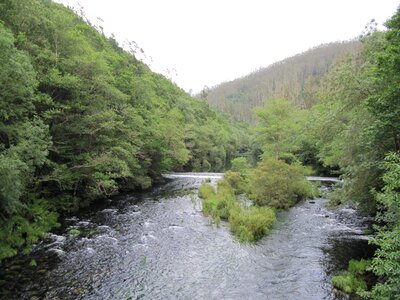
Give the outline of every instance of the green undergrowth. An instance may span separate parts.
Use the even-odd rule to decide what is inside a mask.
[[[49,208],[50,204],[44,200],[35,200],[30,203],[26,204],[20,209],[21,213],[13,214],[9,219],[0,219],[0,261],[6,258],[14,256],[20,251],[25,254],[29,253],[31,250],[33,245],[42,237],[44,233],[55,227],[59,226],[57,219],[57,214]]]
[[[276,219],[276,217],[274,209],[266,207],[252,206],[247,208],[243,206],[236,200],[235,193],[235,189],[230,183],[229,178],[236,177],[233,171],[227,177],[219,181],[216,189],[208,183],[204,183],[199,190],[199,196],[202,200],[203,212],[206,216],[210,216],[214,219],[216,224],[219,225],[221,219],[229,222],[231,231],[240,242],[253,242],[262,238],[269,230]]]
[[[247,209],[245,209],[236,207],[231,213],[229,219],[230,226],[231,230],[236,237],[241,241],[256,241],[260,239],[266,235],[277,218],[274,210],[268,207],[263,207],[253,206]]]
[[[73,235],[79,235],[81,233],[78,229],[72,228],[74,229],[70,229],[68,232],[68,234]]]
[[[352,273],[346,271],[338,275],[333,277],[332,280],[332,284],[338,289],[350,294],[351,293],[355,293],[359,291],[360,290],[365,290],[367,286],[366,287],[366,282],[362,280],[355,277]]]
[[[332,277],[332,283],[334,287],[348,294],[354,294],[361,293],[367,289],[368,268],[370,267],[371,261],[362,259],[360,260],[350,260],[348,270],[343,272],[336,276]]]

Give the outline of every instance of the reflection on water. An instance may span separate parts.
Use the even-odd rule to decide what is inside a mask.
[[[48,239],[40,245],[30,257],[16,259],[0,271],[0,289],[4,299],[223,299],[334,299],[330,282],[331,276],[340,269],[346,268],[350,257],[363,257],[371,254],[364,251],[366,242],[359,235],[362,231],[360,227],[351,225],[355,219],[354,212],[350,208],[339,214],[325,210],[326,199],[304,202],[287,211],[279,213],[278,221],[271,233],[257,244],[240,244],[233,238],[224,222],[219,229],[202,215],[200,201],[196,195],[203,178],[176,178],[151,192],[141,194],[120,196],[82,213],[77,217],[65,220],[65,228],[61,233],[49,235]],[[66,233],[71,229],[77,229],[81,234],[74,236]],[[33,257],[37,263],[37,267],[27,267]]]

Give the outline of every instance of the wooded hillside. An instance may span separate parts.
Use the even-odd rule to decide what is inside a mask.
[[[267,101],[273,99],[286,99],[295,105],[302,108],[310,108],[316,101],[316,94],[321,82],[322,77],[326,74],[333,63],[347,55],[359,51],[360,47],[359,41],[350,41],[348,42],[339,42],[322,45],[297,55],[271,65],[267,68],[263,68],[244,77],[229,82],[223,83],[206,91],[208,103],[214,107],[233,116],[237,120],[250,122],[254,120],[253,107],[262,106]]]
[[[207,103],[191,97],[160,74],[154,73],[131,53],[124,51],[113,38],[106,37],[89,23],[71,10],[48,0],[4,0],[0,6],[0,259],[13,255],[20,249],[29,249],[39,236],[57,224],[57,214],[64,214],[101,198],[115,194],[122,190],[148,188],[161,173],[170,170],[222,171],[229,161],[238,144],[229,120],[209,107]]]

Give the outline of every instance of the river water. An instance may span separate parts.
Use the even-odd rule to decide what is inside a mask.
[[[345,208],[338,211],[330,211],[325,208],[326,199],[321,198],[303,202],[287,211],[278,213],[278,220],[270,234],[256,244],[241,244],[232,236],[226,223],[222,222],[219,228],[212,224],[209,218],[203,216],[200,201],[197,196],[197,189],[205,179],[201,176],[192,175],[175,178],[149,192],[116,197],[82,212],[78,216],[65,220],[64,228],[56,234],[50,234],[48,238],[36,247],[34,252],[28,257],[15,258],[0,270],[0,283],[1,299],[208,299],[336,299],[329,279],[340,270],[346,268],[350,258],[362,258],[370,255],[363,232],[362,222],[351,208]],[[73,228],[81,233],[77,235],[68,234]],[[27,266],[33,258],[37,266]],[[210,180],[215,183],[217,175]]]

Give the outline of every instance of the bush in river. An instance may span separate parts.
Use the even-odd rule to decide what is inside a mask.
[[[209,183],[204,183],[199,189],[199,197],[203,199],[202,202],[203,213],[208,216],[212,216],[219,224],[218,220],[223,219],[227,220],[231,209],[235,204],[234,190],[232,188],[226,180],[220,180],[218,183],[217,193],[215,190]]]
[[[256,169],[252,171],[249,177],[249,183],[250,197],[256,205],[273,207],[280,209],[286,209],[292,206],[299,201],[313,196],[314,194],[312,186],[305,177],[301,165],[290,165],[280,160],[271,158],[267,158],[259,163]]]
[[[228,220],[232,232],[241,242],[250,242],[259,240],[266,234],[275,220],[275,213],[273,209],[265,207],[259,207],[255,206],[248,208],[241,207],[241,205],[236,201],[235,194],[235,190],[231,185],[228,180],[224,178],[217,183],[217,191],[208,183],[204,183],[199,190],[199,196],[202,200],[203,214],[213,217],[218,226],[221,219]]]
[[[228,171],[224,174],[224,178],[230,185],[233,189],[235,194],[241,194],[246,192],[248,188],[248,185],[247,178],[243,176],[240,172]]]
[[[237,205],[230,213],[229,220],[231,230],[238,239],[242,242],[247,242],[256,241],[262,238],[266,234],[267,234],[271,226],[276,219],[275,213],[273,209],[265,207],[260,207],[254,206],[247,209],[239,208],[239,210]]]
[[[207,199],[212,197],[216,195],[216,193],[213,187],[208,183],[203,183],[201,187],[199,189],[198,193],[199,197],[203,199]]]

